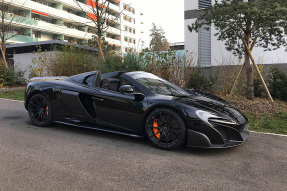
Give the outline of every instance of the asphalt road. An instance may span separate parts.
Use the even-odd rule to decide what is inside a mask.
[[[34,126],[31,122],[23,106],[23,102],[11,101],[0,99],[0,191],[22,190],[101,190],[200,190],[287,190],[287,136],[268,135],[257,133],[252,133],[248,141],[244,144],[238,147],[228,149],[202,150],[184,148],[174,151],[165,151],[154,148],[145,140],[91,130],[61,125],[55,125],[49,128],[42,128]]]

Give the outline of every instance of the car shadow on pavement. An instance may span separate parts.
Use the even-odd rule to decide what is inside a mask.
[[[58,131],[65,134],[69,134],[76,137],[82,135],[80,136],[85,136],[91,138],[95,138],[104,139],[108,141],[110,140],[112,143],[116,143],[115,146],[120,144],[124,146],[132,145],[148,152],[158,152],[159,150],[163,152],[176,153],[183,155],[191,155],[206,156],[206,157],[233,153],[234,152],[239,152],[244,145],[236,147],[219,149],[213,148],[207,148],[209,149],[201,148],[189,148],[185,146],[181,147],[181,148],[169,151],[159,149],[154,147],[150,144],[146,138],[138,138],[112,133],[102,131],[93,129],[90,129],[72,126],[60,124],[54,124],[49,127],[38,127],[33,124],[29,119],[25,123],[27,126],[27,128],[34,129],[49,129],[52,131]]]
[[[58,124],[54,124],[53,126],[49,127],[51,130],[65,132],[72,134],[74,134],[74,136],[82,135],[92,137],[104,139],[123,144],[131,145],[131,144],[144,150],[149,150],[151,149],[155,151],[161,150],[159,149],[154,147],[150,144],[146,138],[138,138],[112,133],[100,131],[99,130],[89,129],[78,127],[66,125]],[[184,147],[178,149],[169,151],[162,150],[160,151],[166,152],[177,153],[189,155],[191,154],[194,155],[205,156],[216,155],[220,155],[232,152],[236,152],[238,149],[238,147],[219,149],[211,149],[191,148],[187,148],[186,146],[182,146]]]

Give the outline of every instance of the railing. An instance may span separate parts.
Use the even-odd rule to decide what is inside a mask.
[[[38,20],[37,25],[34,26],[41,27],[43,29],[49,30],[53,30],[54,32],[61,33],[68,36],[72,35],[78,37],[88,39],[92,38],[92,34],[82,31],[80,31],[76,29],[69,28],[65,26],[61,26],[45,22],[46,21],[39,21]]]
[[[37,21],[35,20],[33,20],[30,18],[16,15],[12,13],[6,13],[5,16],[5,20],[9,21],[9,23],[12,19],[12,23],[20,23],[29,25],[33,25],[37,23]],[[1,15],[1,10],[0,13]]]
[[[16,34],[9,34],[7,35],[11,37],[12,36],[14,37],[8,39],[8,41],[13,41],[26,43],[33,42],[38,42],[38,38],[33,38],[29,36],[19,35],[13,36],[14,35]]]
[[[18,6],[29,9],[34,9],[37,11],[42,12],[49,15],[50,17],[50,15],[56,18],[59,18],[67,20],[68,19],[73,22],[83,23],[87,23],[88,25],[88,19],[63,11],[58,9],[47,6],[42,4],[27,0],[3,0],[6,2]]]
[[[118,40],[106,37],[105,36],[105,40],[110,44],[113,44],[119,46],[121,46],[121,42]]]
[[[15,15],[13,13],[9,13],[5,15],[5,19],[9,21],[11,21],[12,18],[14,23],[20,23],[30,25],[32,25],[32,28],[37,28],[39,31],[39,29],[43,31],[44,30],[51,31],[51,30],[56,33],[61,33],[65,35],[70,36],[70,35],[75,36],[81,38],[89,39],[92,38],[92,34],[81,31],[76,29],[72,29],[65,26],[61,26],[43,21],[31,19],[31,18],[24,17]]]
[[[120,29],[115,28],[111,27],[109,27],[107,31],[108,32],[113,34],[120,35],[121,34]]]

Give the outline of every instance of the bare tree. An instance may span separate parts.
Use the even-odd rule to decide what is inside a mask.
[[[4,66],[4,67],[8,68],[8,65],[6,57],[6,49],[7,41],[12,38],[18,35],[18,33],[16,32],[12,32],[14,31],[12,25],[17,22],[21,22],[19,21],[23,18],[20,16],[18,16],[14,13],[16,13],[16,10],[12,8],[11,4],[13,3],[13,0],[8,3],[3,0],[1,0],[0,10],[1,9],[0,15],[1,19],[0,24],[0,48],[2,57],[1,59]],[[22,14],[17,11],[17,14]]]
[[[99,58],[103,60],[105,60],[105,56],[103,52],[103,47],[105,43],[105,39],[103,35],[108,29],[112,23],[113,23],[119,18],[122,13],[123,12],[121,12],[112,19],[110,17],[110,10],[109,6],[110,4],[110,0],[100,0],[102,1],[96,0],[87,0],[87,7],[92,11],[87,13],[87,17],[91,22],[95,24],[96,34],[97,36],[94,37],[97,44],[97,46],[99,53]],[[76,0],[74,0],[77,4],[82,10],[84,12],[86,12],[80,3]]]

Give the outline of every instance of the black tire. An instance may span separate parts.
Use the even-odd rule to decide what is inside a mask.
[[[179,114],[175,112],[170,109],[164,108],[158,108],[153,111],[147,118],[146,122],[145,127],[146,134],[148,139],[155,147],[166,150],[170,150],[178,148],[182,146],[186,139],[186,127],[185,123]]]
[[[28,110],[29,116],[31,120],[34,124],[38,126],[43,127],[51,126],[53,123],[53,114],[52,107],[48,98],[45,96],[41,94],[36,94],[32,96],[32,97],[29,101],[28,106]]]

